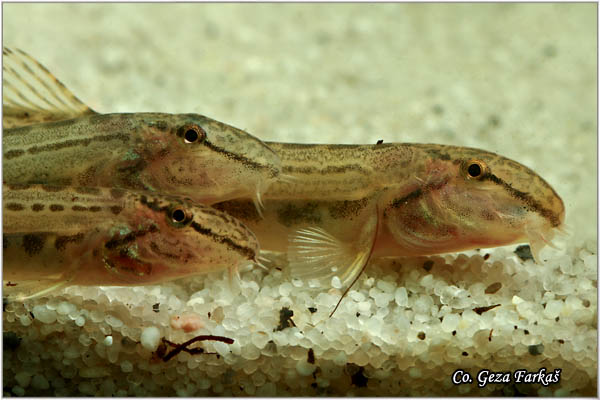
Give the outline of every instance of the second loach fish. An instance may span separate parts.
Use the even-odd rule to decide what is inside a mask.
[[[179,278],[230,268],[254,263],[259,251],[259,245],[253,233],[233,217],[205,205],[194,205],[174,197],[152,196],[119,189],[61,187],[46,185],[5,185],[3,187],[3,273],[4,293],[10,297],[23,299],[44,294],[65,286],[74,285],[122,286],[156,284]]]
[[[261,194],[280,174],[280,161],[278,155],[257,138],[239,129],[198,114],[133,113],[111,114],[99,114],[81,102],[41,64],[22,51],[5,48],[3,53],[3,182],[9,183],[53,184],[92,187],[110,187],[157,192],[186,197],[207,204],[239,197],[251,197],[259,209]]]
[[[563,229],[565,209],[562,200],[549,184],[532,170],[514,161],[493,153],[478,149],[445,145],[393,143],[370,145],[338,145],[282,143],[266,142],[282,159],[282,172],[292,178],[273,184],[264,194],[264,218],[258,215],[250,200],[239,199],[218,203],[215,207],[240,219],[256,234],[263,250],[287,253],[294,277],[330,279],[337,275],[345,285],[357,277],[372,257],[393,256],[421,256],[529,242],[535,258],[539,260],[539,250],[552,241],[556,232]]]

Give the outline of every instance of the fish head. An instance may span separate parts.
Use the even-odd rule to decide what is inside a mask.
[[[184,277],[222,270],[228,268],[234,269],[241,265],[254,263],[259,251],[257,238],[239,221],[224,213],[204,205],[193,205],[175,198],[155,197],[140,195],[136,201],[128,218],[128,225],[115,228],[110,238],[103,244],[103,259],[105,267],[110,271],[118,275],[124,284],[147,284],[158,283]]]
[[[161,188],[162,192],[190,197],[196,201],[208,204],[240,197],[248,197],[260,199],[260,195],[277,179],[281,171],[281,162],[278,155],[259,139],[242,130],[198,114],[143,114],[144,141],[141,145],[142,158],[149,164],[144,168],[143,180],[148,189]]]
[[[396,242],[407,249],[410,254],[432,254],[529,242],[535,259],[539,260],[539,249],[550,244],[556,233],[562,230],[565,213],[563,201],[549,184],[535,172],[523,165],[496,154],[476,149],[436,145],[423,145],[416,150],[421,160],[404,193],[387,204],[384,213],[386,225]]]

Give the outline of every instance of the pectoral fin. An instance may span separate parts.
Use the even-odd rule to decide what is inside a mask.
[[[291,236],[288,248],[288,258],[292,276],[303,280],[316,279],[329,286],[333,277],[337,276],[340,280],[343,287],[349,287],[356,280],[367,264],[372,253],[378,227],[378,217],[377,212],[373,212],[367,219],[366,223],[356,226],[358,230],[352,241],[341,241],[320,227],[312,227],[298,230],[295,234]]]
[[[70,91],[41,64],[26,53],[18,49],[11,49],[3,47],[3,128],[13,128],[38,123],[65,120],[96,113],[82,102]]]

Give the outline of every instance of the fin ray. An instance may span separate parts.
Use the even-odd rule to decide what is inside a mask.
[[[347,286],[359,275],[370,256],[376,231],[376,224],[367,224],[362,234],[357,235],[358,245],[351,243],[342,242],[320,227],[312,227],[298,230],[289,238],[288,259],[292,276],[304,279],[317,279],[325,284],[330,284],[332,278],[337,275],[343,286]]]
[[[365,218],[364,223],[353,226],[358,228],[357,234],[347,241],[340,240],[320,227],[312,227],[298,230],[289,238],[288,253],[288,260],[292,276],[307,279],[317,279],[326,285],[332,282],[333,277],[337,277],[345,289],[340,299],[331,312],[330,317],[334,314],[344,297],[361,275],[368,264],[375,247],[375,243],[379,229],[379,216],[378,207],[365,210]]]
[[[59,80],[44,66],[22,50],[3,47],[3,124],[5,128],[19,127],[35,123],[55,121],[76,118],[83,115],[96,114],[93,110],[80,100]]]

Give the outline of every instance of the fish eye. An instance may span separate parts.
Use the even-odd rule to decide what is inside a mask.
[[[183,137],[185,144],[189,144],[197,142],[202,141],[206,138],[206,132],[199,126],[195,124],[187,124],[180,128],[179,135]]]
[[[168,218],[172,225],[179,227],[186,226],[192,219],[192,215],[181,206],[176,206],[170,209]]]
[[[173,222],[180,223],[184,221],[185,219],[185,211],[182,209],[174,209],[171,215]]]
[[[480,165],[476,163],[472,163],[468,168],[468,175],[475,178],[481,175],[482,171]]]
[[[198,138],[198,134],[196,130],[192,129],[188,129],[185,133],[184,137],[187,143],[191,143],[195,142]]]
[[[464,165],[465,175],[466,173],[467,178],[474,179],[480,179],[486,174],[487,168],[486,164],[481,161],[477,160],[468,160]]]

